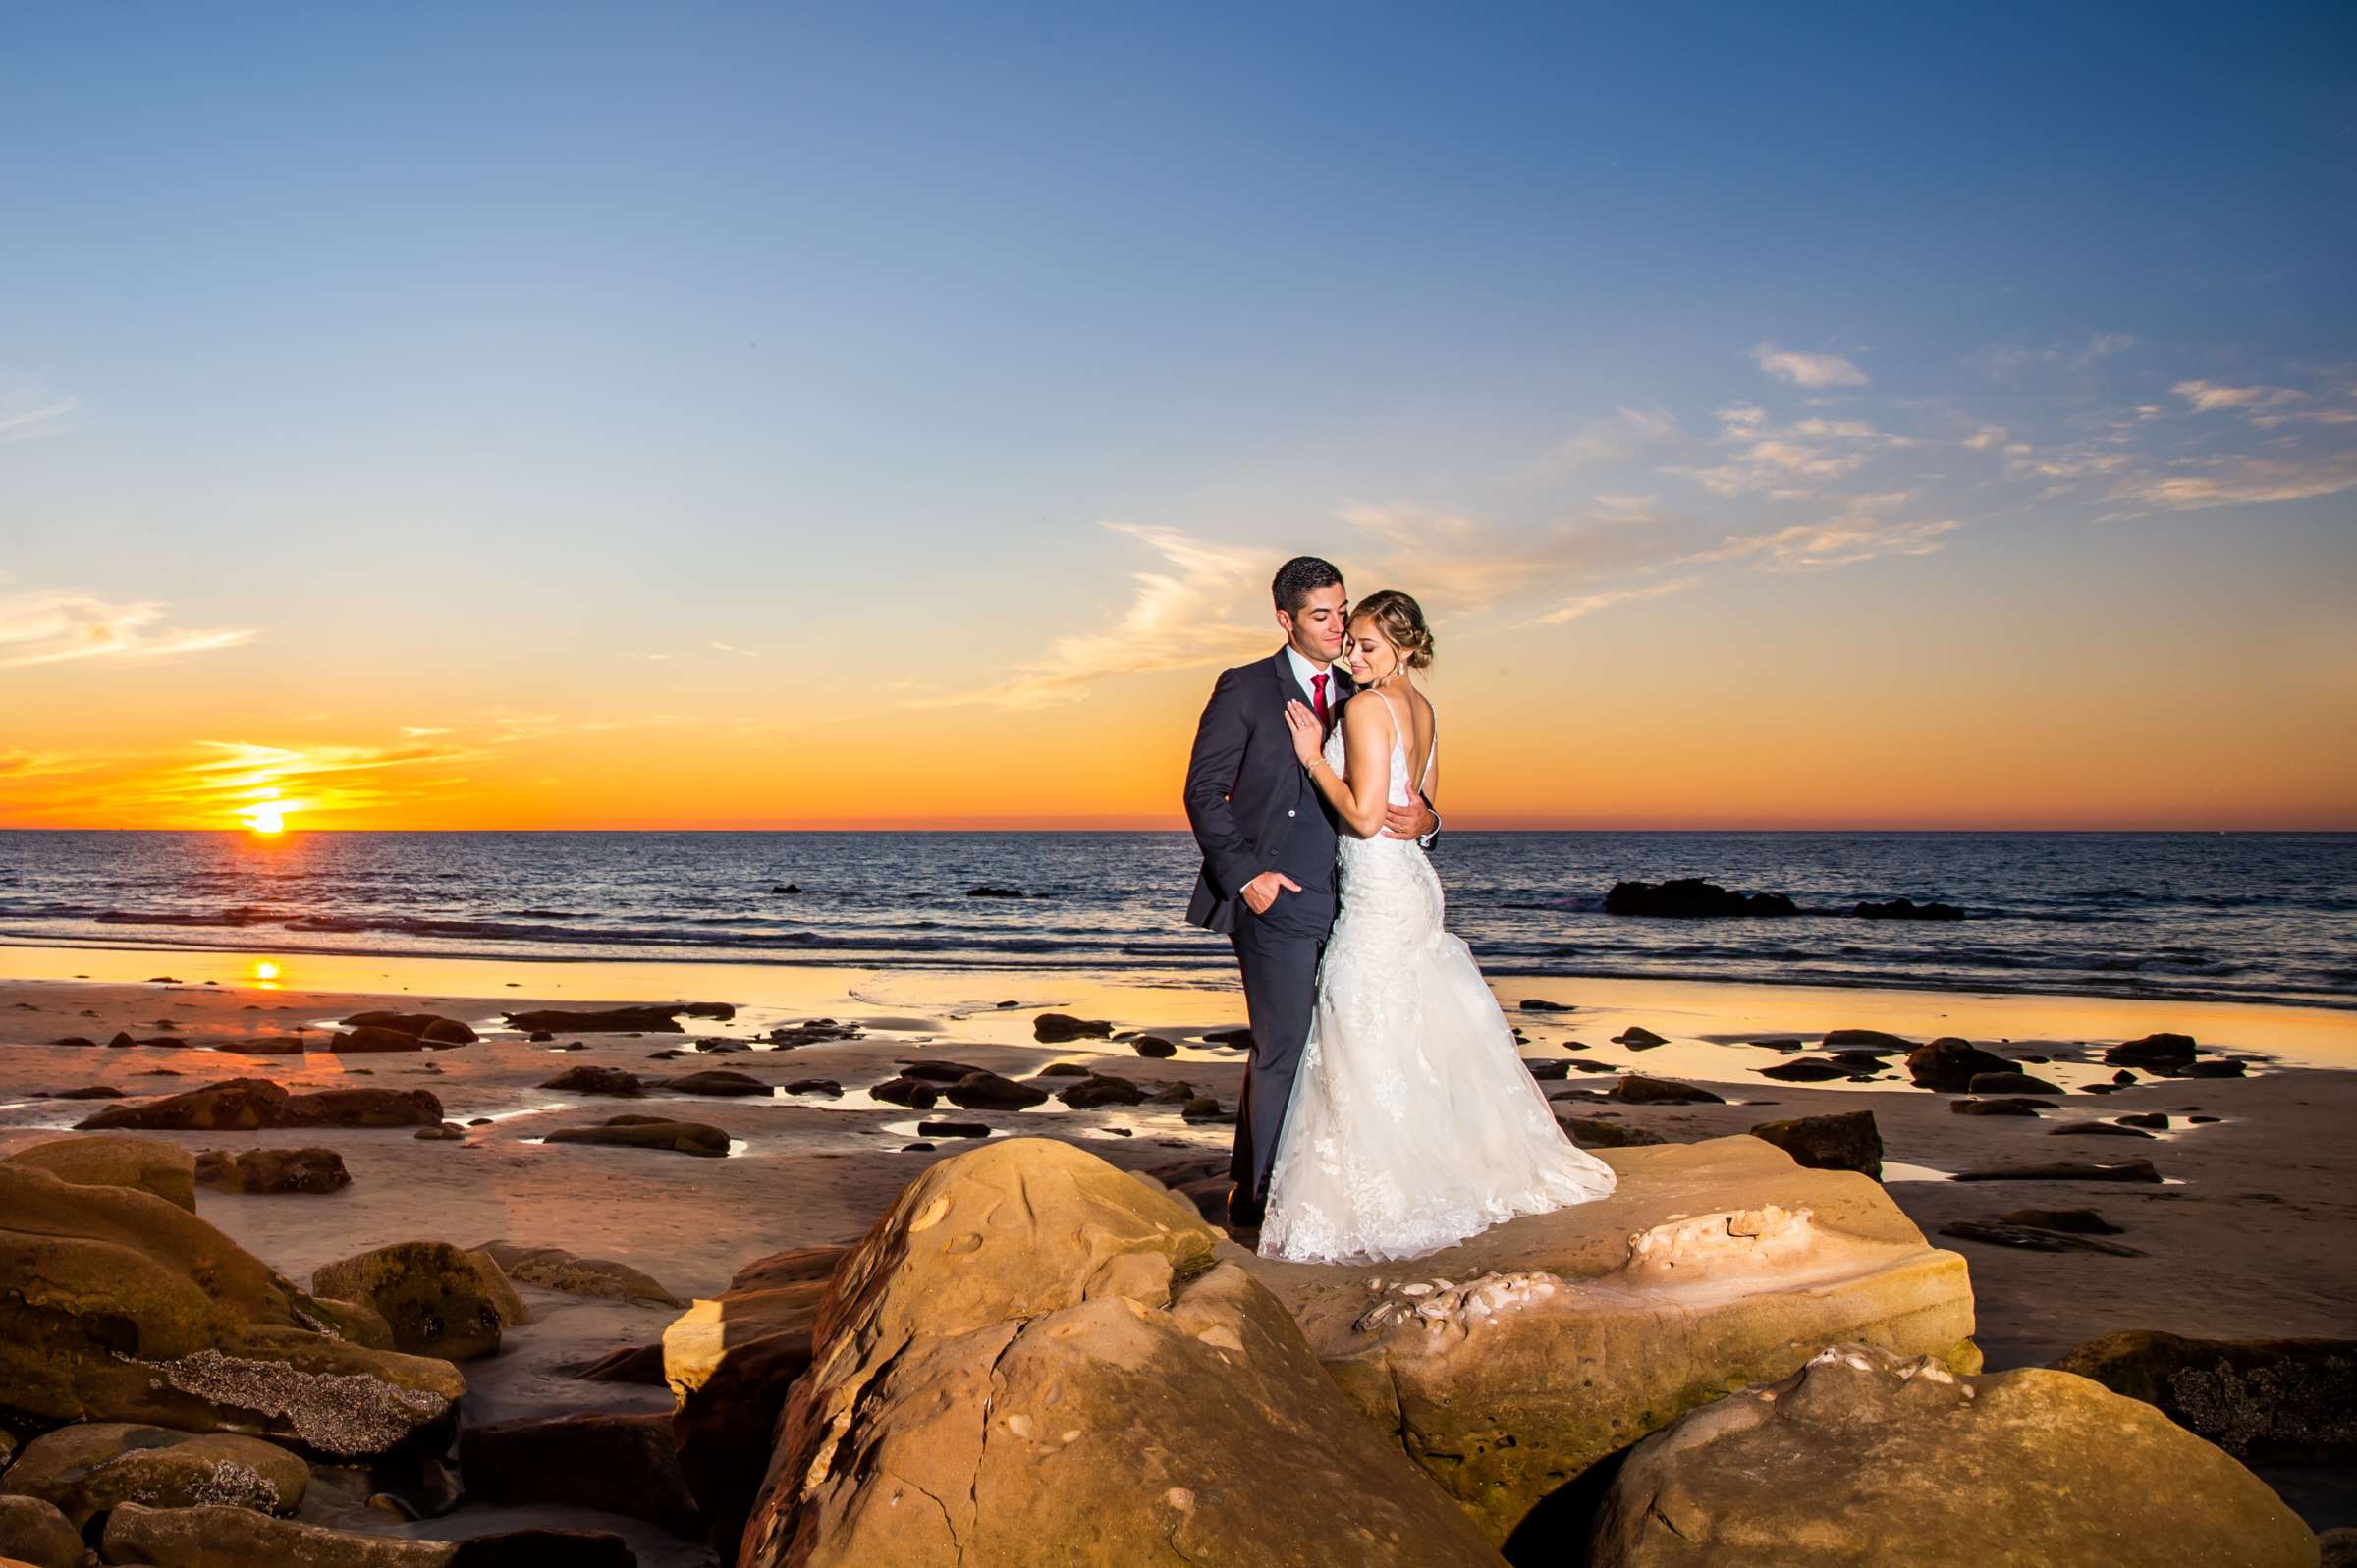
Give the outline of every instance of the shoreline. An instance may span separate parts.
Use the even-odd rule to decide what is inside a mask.
[[[724,1000],[753,1010],[807,1015],[837,1008],[920,1012],[981,1010],[1013,998],[1027,1007],[1118,1016],[1202,1020],[1205,1030],[1244,1024],[1241,990],[1232,966],[1167,969],[1050,966],[1016,968],[578,957],[487,958],[381,953],[322,953],[279,947],[227,948],[70,947],[0,943],[0,983],[148,983],[166,956],[176,977],[259,990],[316,990],[388,997],[426,990],[447,998],[496,1000],[513,991],[559,1002]],[[1831,1028],[1873,1028],[1923,1040],[1946,1034],[2024,1045],[2125,1039],[2163,1031],[2189,1033],[2205,1045],[2265,1056],[2275,1064],[2357,1071],[2357,1016],[2341,1009],[2283,1002],[2190,1000],[2087,994],[1823,985],[1794,981],[1522,976],[1485,972],[1510,1020],[1533,1026],[1517,1005],[1528,999],[1575,1008],[1577,1035],[1612,1060],[1609,1037],[1635,1023],[1680,1038],[1663,1019],[1707,1023],[1691,1036],[1818,1035]],[[1719,1060],[1671,1046],[1649,1055],[1650,1070],[1707,1076]]]
[[[197,955],[285,961],[329,959],[473,965],[590,965],[803,971],[905,969],[945,974],[1057,975],[1080,969],[1198,985],[1233,979],[1233,963],[1143,962],[1076,964],[1043,957],[1038,961],[948,961],[936,955],[784,949],[755,958],[707,948],[708,956],[650,951],[643,954],[459,951],[402,951],[371,947],[240,944],[106,943],[0,934],[0,955],[18,950],[167,956]],[[2158,1007],[2248,1007],[2350,1015],[2350,1029],[2357,1036],[2357,995],[2340,1000],[2178,990],[2163,992],[2088,988],[2047,990],[1992,984],[1985,979],[1955,984],[1860,976],[1836,981],[1814,977],[1787,980],[1754,976],[1731,980],[1696,974],[1659,974],[1623,969],[1531,969],[1507,960],[1480,963],[1486,978],[1554,985],[1599,983],[1678,986],[1738,986],[1849,993],[2013,999],[2051,1002],[2097,1001],[2148,1004]],[[0,956],[0,978],[40,978]]]

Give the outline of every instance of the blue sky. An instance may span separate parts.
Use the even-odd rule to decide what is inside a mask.
[[[882,708],[1048,745],[1023,715],[1133,681],[1160,730],[1183,730],[1208,663],[1268,639],[1250,585],[1269,561],[1307,548],[1393,572],[1486,659],[1594,667],[1596,627],[1640,618],[1758,658],[1756,624],[1952,627],[1968,608],[2019,652],[2124,689],[2150,670],[2119,645],[2154,620],[2219,622],[2197,652],[2250,687],[2298,686],[2279,730],[2138,730],[2141,745],[2295,745],[2305,711],[2357,694],[2345,638],[2356,472],[2357,13],[2346,7],[1259,8],[231,7],[52,8],[15,18],[0,73],[0,642],[33,654],[11,675],[34,754],[78,754],[94,712],[164,749],[212,739],[359,745],[405,700],[437,730],[518,713],[773,724],[779,707],[852,730]],[[1988,725],[1986,673],[1940,667],[1924,687]],[[763,679],[621,665],[764,659]],[[1841,700],[1805,659],[1782,674]]]

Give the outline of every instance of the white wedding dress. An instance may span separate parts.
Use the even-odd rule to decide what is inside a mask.
[[[1604,1197],[1617,1183],[1612,1168],[1570,1142],[1517,1053],[1516,1043],[1465,944],[1443,928],[1443,890],[1420,842],[1345,835],[1340,839],[1339,915],[1320,963],[1313,1017],[1278,1147],[1259,1247],[1262,1256],[1311,1262],[1391,1261],[1430,1254],[1503,1220]],[[1399,806],[1412,801],[1401,723],[1387,694],[1375,691],[1351,699],[1384,701],[1394,729],[1389,799]],[[1326,758],[1340,776],[1344,758],[1340,723],[1326,743]]]

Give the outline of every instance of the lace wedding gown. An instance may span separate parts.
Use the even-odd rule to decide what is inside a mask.
[[[1511,1031],[1463,942],[1443,929],[1443,889],[1421,845],[1412,839],[1342,837],[1340,851],[1340,911],[1320,964],[1315,1011],[1279,1143],[1259,1249],[1264,1256],[1314,1262],[1389,1261],[1427,1255],[1503,1220],[1606,1196],[1616,1185],[1613,1169],[1569,1141],[1519,1056]],[[1403,728],[1387,695],[1374,691],[1393,719],[1390,801],[1410,802]],[[1340,776],[1343,761],[1342,726],[1337,723],[1325,755]]]

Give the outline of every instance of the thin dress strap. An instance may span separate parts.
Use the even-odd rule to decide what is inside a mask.
[[[1434,716],[1434,732],[1428,749],[1427,760],[1415,791],[1419,795],[1423,793],[1428,783],[1432,766],[1437,757],[1437,712]]]

